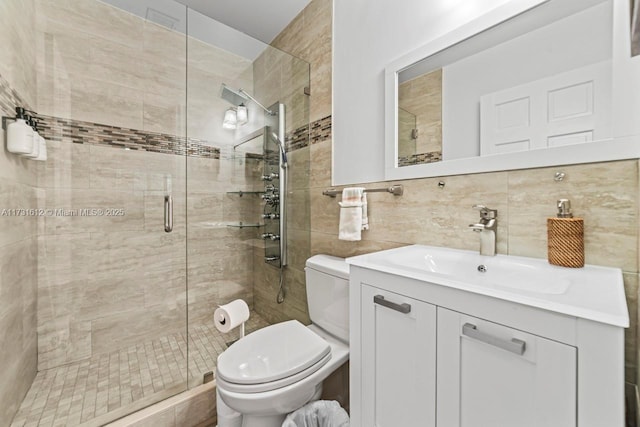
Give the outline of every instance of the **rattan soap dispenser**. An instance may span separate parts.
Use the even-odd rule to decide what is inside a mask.
[[[550,264],[566,267],[578,268],[584,266],[584,222],[582,218],[574,218],[571,209],[571,205],[569,199],[561,199],[557,201],[558,214],[556,218],[548,218],[547,223],[548,245],[548,260]]]

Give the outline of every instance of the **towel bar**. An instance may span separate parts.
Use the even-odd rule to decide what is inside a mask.
[[[396,196],[400,196],[403,195],[404,189],[402,185],[394,185],[389,187],[369,189],[365,189],[365,192],[369,193],[376,192],[387,192],[392,194]],[[335,197],[340,194],[342,194],[342,190],[335,189],[331,189],[325,190],[322,193],[323,195],[331,197]]]

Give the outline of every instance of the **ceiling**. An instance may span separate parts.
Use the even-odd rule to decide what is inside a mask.
[[[177,1],[205,15],[268,44],[288,25],[311,0],[181,0]]]

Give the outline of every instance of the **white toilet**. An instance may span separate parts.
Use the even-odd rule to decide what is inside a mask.
[[[311,401],[319,399],[322,392],[322,381],[349,359],[349,298],[348,283],[349,269],[344,259],[325,255],[315,255],[306,261],[306,285],[311,325],[306,327],[295,319],[266,327],[248,335],[231,346],[218,357],[216,376],[216,384],[218,396],[218,427],[280,427],[286,415]]]

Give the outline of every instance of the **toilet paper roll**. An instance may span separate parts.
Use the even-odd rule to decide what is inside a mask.
[[[226,333],[245,322],[249,319],[249,308],[246,302],[240,298],[225,305],[223,305],[216,309],[214,313],[214,322],[217,329],[222,333]]]

